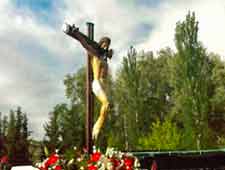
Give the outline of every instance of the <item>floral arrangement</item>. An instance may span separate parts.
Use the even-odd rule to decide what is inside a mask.
[[[109,148],[107,149],[105,154],[102,153],[94,147],[93,152],[93,153],[89,155],[85,149],[83,153],[82,153],[75,148],[74,149],[73,153],[74,151],[73,157],[68,160],[66,159],[64,155],[59,155],[57,151],[56,152],[52,154],[41,163],[36,164],[36,167],[40,169],[41,170],[71,170],[75,169],[86,170],[136,170],[140,169],[140,164],[137,158],[130,153],[126,153],[118,151],[113,148]]]
[[[41,170],[60,170],[64,169],[62,167],[63,162],[61,158],[60,157],[57,152],[50,155],[50,156],[41,163],[37,163],[36,166],[38,168]]]
[[[101,152],[94,150],[93,154],[91,155],[89,160],[87,163],[88,166],[87,167],[88,170],[123,170],[134,170],[139,168],[140,166],[138,159],[130,153],[125,153],[118,151],[117,151],[112,148],[108,148],[105,154],[102,154]]]

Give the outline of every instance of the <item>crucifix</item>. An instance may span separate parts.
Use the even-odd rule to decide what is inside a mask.
[[[111,42],[110,38],[106,37],[101,38],[99,42],[94,41],[94,23],[87,23],[88,29],[88,36],[79,31],[79,28],[74,25],[70,25],[66,23],[63,26],[63,31],[68,35],[80,42],[81,45],[86,49],[87,53],[87,60],[86,83],[86,146],[89,153],[93,152],[92,151],[93,140],[97,140],[97,139],[105,121],[106,117],[109,107],[109,103],[108,98],[105,92],[104,85],[104,79],[106,78],[107,74],[108,67],[107,60],[112,58],[113,53],[112,49],[109,49],[110,43]],[[94,101],[93,96],[93,92],[96,97],[101,103],[101,107],[99,117],[94,125],[92,131],[93,119],[93,115],[94,107],[93,105]]]

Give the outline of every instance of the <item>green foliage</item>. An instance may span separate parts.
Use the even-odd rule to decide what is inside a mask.
[[[9,123],[7,131],[7,148],[9,159],[13,162],[15,158],[14,159],[14,154],[16,151],[16,128],[15,119],[15,115],[13,111],[10,111]]]
[[[211,95],[210,104],[212,109],[211,112],[214,116],[217,116],[222,119],[225,118],[225,113],[224,115],[225,109],[224,105],[225,103],[225,63],[221,61],[220,57],[218,55],[214,54],[210,54],[211,62],[211,67],[212,73],[211,80]]]
[[[80,107],[80,105],[73,105],[72,108],[68,109],[67,107],[67,111],[63,112],[60,113],[59,122],[60,127],[61,131],[60,133],[62,138],[63,144],[64,145],[68,147],[70,146],[70,147],[74,146],[81,147],[84,143],[84,136],[85,132],[84,127],[84,114],[85,114]]]
[[[0,143],[0,157],[5,155],[7,154],[6,141],[7,130],[8,122],[8,118],[7,116],[3,116],[3,120],[2,117],[0,123],[1,125]]]
[[[198,22],[196,22],[195,15],[194,13],[190,13],[186,16],[186,20],[182,22],[178,22],[176,27],[175,42],[178,52],[174,59],[173,82],[174,89],[174,93],[173,97],[175,106],[174,106],[173,110],[181,124],[183,125],[184,129],[184,138],[183,142],[184,148],[195,149],[199,149],[207,147],[208,135],[208,122],[209,100],[209,85],[210,79],[209,60],[204,49],[201,44],[198,40]]]
[[[140,99],[139,87],[141,83],[140,82],[140,70],[138,69],[137,62],[137,55],[135,49],[131,47],[127,57],[124,57],[123,60],[122,67],[119,73],[118,77],[116,81],[116,88],[115,90],[116,100],[118,103],[118,112],[123,115],[120,119],[124,122],[123,123],[124,127],[122,127],[124,134],[121,134],[121,138],[123,135],[125,139],[125,148],[128,149],[132,149],[136,146],[135,139],[136,135],[137,137],[138,131],[138,125],[140,109]]]
[[[70,100],[71,104],[78,104],[84,107],[85,103],[85,69],[84,67],[80,69],[74,74],[68,74],[65,76],[64,83],[66,90],[65,88],[66,97]]]
[[[170,98],[172,89],[168,78],[169,72],[168,63],[173,54],[169,48],[160,51],[157,58],[154,57],[152,52],[137,54],[135,49],[132,46],[128,52],[127,57],[124,57],[122,64],[115,81],[115,100],[118,107],[118,118],[120,122],[120,129],[124,129],[120,133],[121,142],[124,142],[124,148],[131,150],[136,149],[138,142],[136,136],[139,135],[146,135],[149,130],[148,122],[154,122],[159,116],[161,120],[167,114],[171,108],[171,104],[168,99]],[[117,134],[115,132],[114,136]]]
[[[47,138],[45,142],[46,146],[47,145],[51,152],[52,152],[57,148],[59,148],[61,143],[60,142],[60,133],[59,116],[64,110],[66,105],[62,104],[63,105],[58,104],[60,105],[56,105],[53,112],[50,113],[50,121],[46,124],[45,124],[44,128],[46,133],[45,135]]]
[[[66,90],[66,95],[70,102],[70,104],[59,104],[55,106],[52,113],[50,113],[51,117],[49,122],[45,126],[45,130],[47,139],[46,139],[45,143],[52,152],[56,148],[64,148],[76,146],[81,148],[84,144],[84,137],[85,133],[84,124],[85,121],[84,116],[86,111],[85,108],[85,69],[81,68],[78,72],[74,74],[69,74],[65,76],[64,83]]]
[[[28,140],[29,134],[27,126],[28,126],[28,122],[25,112],[24,114],[19,106],[16,111],[11,110],[10,113],[9,120],[7,124],[6,131],[6,143],[7,153],[9,158],[9,162],[13,165],[20,164],[28,164],[30,163],[29,152],[29,144]],[[8,119],[4,118],[5,122],[4,124],[6,124],[6,120]]]
[[[2,127],[2,133],[3,137],[5,137],[7,132],[8,122],[8,117],[6,116],[4,116],[2,122],[1,121]]]
[[[151,133],[149,133],[147,137],[143,137],[139,138],[139,145],[141,149],[152,150],[175,150],[180,148],[181,144],[182,135],[180,130],[177,128],[176,124],[171,122],[171,120],[167,119],[166,120],[162,122],[160,120],[156,120],[158,121],[152,123],[151,129]]]

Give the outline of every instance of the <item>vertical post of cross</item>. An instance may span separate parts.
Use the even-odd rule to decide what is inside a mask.
[[[92,87],[93,75],[91,65],[91,55],[87,54],[87,60],[86,77],[86,146],[88,153],[92,153],[93,146],[92,135],[93,120],[94,106],[94,97],[92,91]],[[87,31],[88,37],[92,40],[94,40],[94,24],[89,22],[87,24]]]

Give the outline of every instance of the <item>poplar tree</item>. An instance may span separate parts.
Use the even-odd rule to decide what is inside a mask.
[[[196,21],[195,14],[189,12],[187,16],[185,21],[177,23],[176,27],[175,40],[175,44],[178,52],[175,59],[175,65],[173,81],[174,85],[174,97],[175,105],[174,110],[180,119],[184,127],[184,138],[183,140],[185,148],[200,149],[205,148],[206,146],[208,134],[208,107],[209,103],[208,92],[208,85],[210,78],[208,66],[208,59],[205,50],[202,46],[198,39],[198,22]]]

